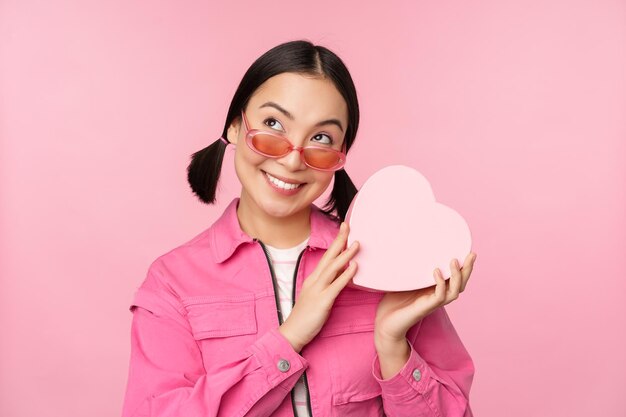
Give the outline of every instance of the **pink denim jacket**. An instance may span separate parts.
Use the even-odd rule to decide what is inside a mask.
[[[382,380],[373,337],[375,313],[381,294],[347,287],[338,296],[326,324],[317,336],[297,354],[280,332],[271,269],[262,243],[244,233],[240,228],[236,212],[239,199],[235,198],[213,225],[186,243],[157,258],[151,265],[144,281],[135,294],[132,305],[131,352],[128,379],[122,413],[122,417],[193,417],[294,416],[290,392],[303,373],[310,396],[310,412],[313,417],[349,416],[404,416],[471,417],[469,393],[474,373],[473,362],[458,336],[444,308],[437,309],[410,329],[407,336],[411,351],[408,361],[396,376]],[[321,257],[338,233],[338,225],[312,204],[311,217],[311,233],[307,248],[301,253],[296,269],[296,300],[304,279],[311,274]]]

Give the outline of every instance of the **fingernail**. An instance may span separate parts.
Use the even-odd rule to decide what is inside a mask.
[[[458,268],[460,268],[460,266],[458,261],[455,257],[454,262],[455,266]]]

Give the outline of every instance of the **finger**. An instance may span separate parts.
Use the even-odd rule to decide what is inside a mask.
[[[449,280],[449,286],[447,294],[447,298],[451,301],[457,299],[462,285],[462,275],[460,271],[460,266],[457,259],[455,257],[450,263],[451,276]]]
[[[461,270],[462,274],[462,282],[461,291],[464,291],[471,274],[477,255],[474,253],[469,253],[464,262],[463,266]]]
[[[359,241],[354,241],[351,246],[344,251],[333,260],[321,271],[320,276],[320,281],[325,283],[328,285],[337,278],[337,275],[343,271],[348,263],[356,254],[359,249],[360,245]]]
[[[342,252],[346,245],[347,239],[349,232],[349,226],[346,222],[342,222],[338,233],[335,239],[331,244],[324,254],[320,260],[318,264],[319,267],[324,268],[328,264]]]
[[[436,268],[433,273],[436,284],[433,292],[426,300],[426,304],[421,297],[416,298],[413,304],[420,314],[426,315],[428,314],[440,306],[445,304],[446,298],[446,281],[441,274],[439,268]]]
[[[334,300],[351,279],[355,276],[358,267],[356,262],[352,261],[348,266],[328,287],[328,289],[332,295]]]
[[[439,268],[436,268],[434,274],[436,283],[435,290],[433,294],[433,299],[437,305],[441,305],[445,303],[446,299],[446,281],[443,277],[441,272]]]

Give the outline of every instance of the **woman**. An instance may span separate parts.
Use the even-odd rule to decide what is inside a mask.
[[[193,155],[187,174],[191,187],[202,201],[213,204],[225,148],[229,144],[236,146],[235,169],[242,186],[241,195],[232,201],[218,220],[196,237],[154,260],[133,301],[130,369],[122,417],[149,416],[301,416],[472,416],[468,398],[475,367],[442,307],[458,297],[467,284],[476,255],[470,252],[461,269],[451,261],[452,276],[447,282],[436,269],[435,286],[417,291],[382,294],[347,286],[358,266],[350,261],[358,250],[358,241],[346,248],[348,225],[342,222],[356,190],[343,168],[346,156],[355,139],[359,120],[357,96],[350,74],[340,59],[329,50],[302,40],[280,44],[259,57],[246,72],[231,102],[221,139]],[[333,191],[324,211],[312,204],[326,190],[334,176]]]

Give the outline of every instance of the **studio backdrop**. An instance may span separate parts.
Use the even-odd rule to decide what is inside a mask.
[[[327,47],[343,58],[354,78],[360,100],[361,122],[346,168],[358,187],[377,169],[396,163],[415,167],[431,181],[437,200],[459,211],[470,224],[477,261],[466,291],[446,308],[477,369],[469,401],[477,417],[620,417],[626,414],[626,309],[623,265],[626,246],[626,4],[622,1],[404,1],[232,2],[3,0],[0,5],[0,416],[107,417],[120,415],[128,369],[132,297],[154,259],[206,229],[239,191],[231,149],[227,152],[216,206],[203,205],[192,195],[185,177],[190,155],[220,137],[232,95],[249,64],[269,48],[288,40],[305,39]],[[389,184],[399,194],[404,184]]]

